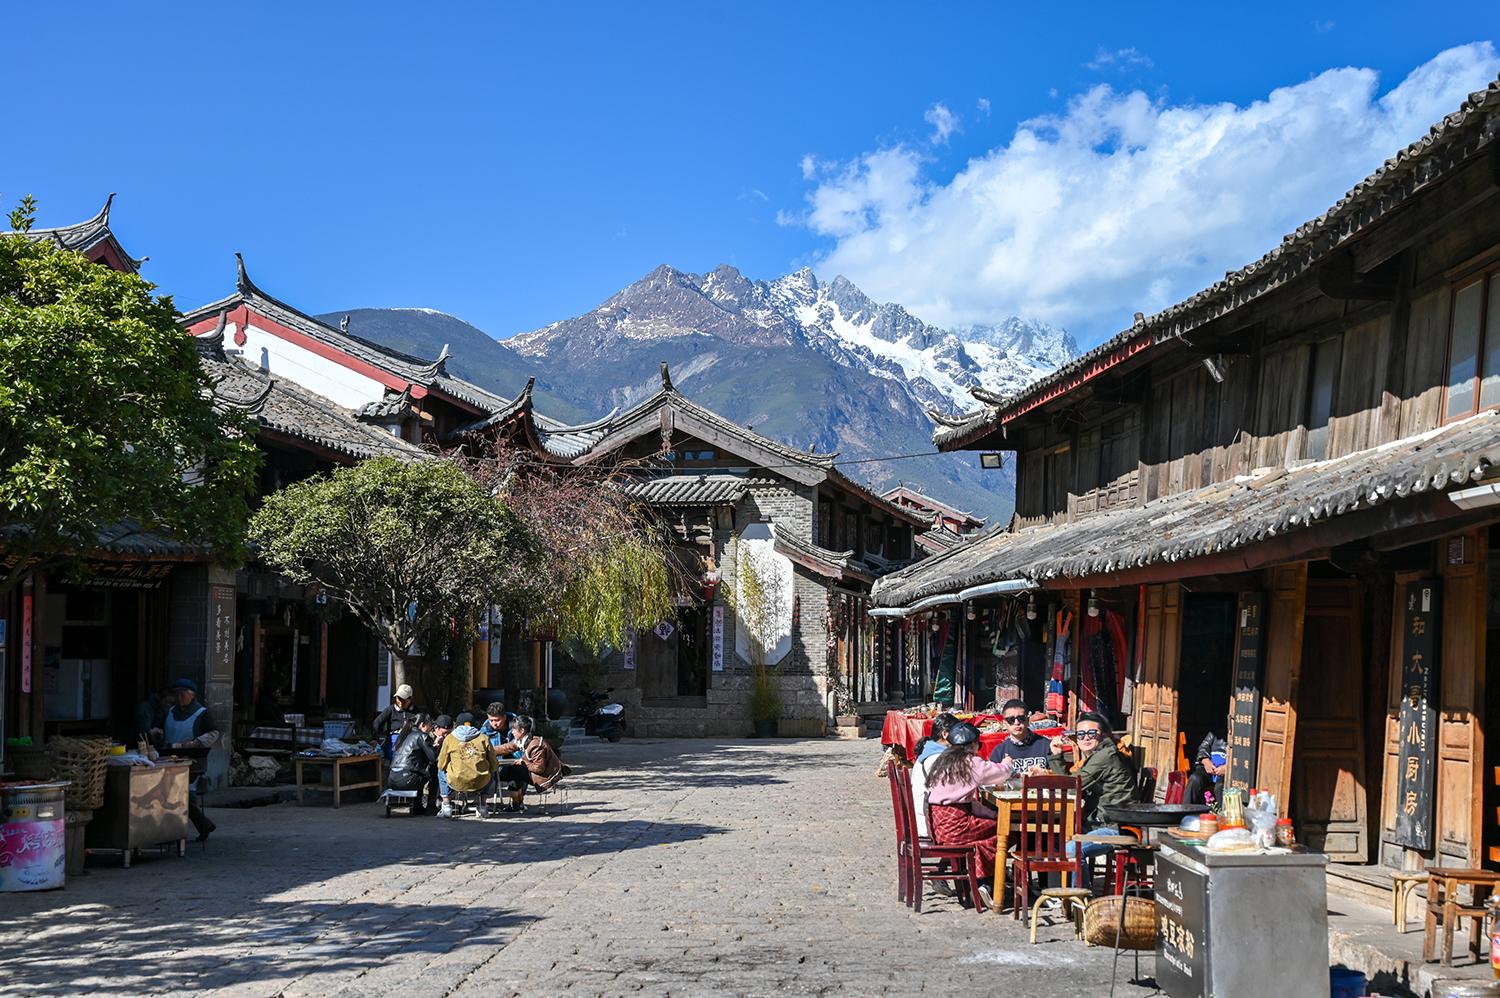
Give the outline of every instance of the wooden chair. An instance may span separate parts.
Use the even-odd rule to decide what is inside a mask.
[[[1075,776],[1045,775],[1023,776],[1018,843],[1012,865],[1016,902],[1012,917],[1019,919],[1021,911],[1028,908],[1031,875],[1057,872],[1072,880],[1072,888],[1085,887],[1081,847],[1072,857],[1067,854],[1068,842],[1081,832],[1081,781]]]
[[[984,908],[979,892],[979,871],[982,865],[977,845],[951,846],[940,845],[920,836],[916,822],[909,772],[899,767],[892,767],[898,787],[896,804],[902,815],[901,834],[902,838],[901,849],[906,857],[907,904],[920,914],[925,883],[950,880],[956,886],[966,881],[971,900],[977,913],[983,914]],[[945,860],[950,867],[944,871],[939,865]]]
[[[895,852],[897,868],[897,889],[898,901],[909,904],[909,886],[907,849],[905,840],[903,811],[900,798],[902,781],[897,771],[904,768],[893,761],[888,767],[887,774],[892,800],[895,835]]]
[[[1188,776],[1188,771],[1180,770],[1168,774],[1167,787],[1163,803],[1168,804],[1183,804]]]

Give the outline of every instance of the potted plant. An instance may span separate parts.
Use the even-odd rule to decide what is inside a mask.
[[[749,708],[755,737],[761,738],[776,737],[782,705],[779,687],[771,673],[762,663],[752,671],[752,685],[749,703]]]

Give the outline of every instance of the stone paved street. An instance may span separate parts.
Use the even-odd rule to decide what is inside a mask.
[[[489,994],[831,995],[1002,994],[1039,996],[1107,993],[1111,953],[1074,942],[1066,926],[1042,930],[1046,941],[1032,948],[1011,917],[980,916],[937,898],[918,916],[895,901],[888,790],[873,774],[879,750],[873,742],[806,741],[647,741],[569,750],[575,773],[565,814],[488,820],[391,817],[371,804],[210,810],[219,827],[205,853],[195,844],[187,859],[143,859],[129,871],[98,863],[61,893],[4,896],[8,919],[0,927],[0,992],[33,994],[440,995],[483,988]],[[1123,984],[1132,967],[1128,954],[1121,959],[1121,995],[1147,992]]]

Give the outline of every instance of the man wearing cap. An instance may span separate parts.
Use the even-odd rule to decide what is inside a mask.
[[[191,756],[191,777],[195,782],[201,778],[206,768],[206,754],[220,738],[220,733],[207,707],[198,700],[198,687],[192,680],[184,678],[176,681],[171,685],[177,701],[165,715],[162,740],[165,753],[170,754],[175,750]],[[205,842],[216,826],[208,819],[191,795],[189,801],[189,817],[198,832],[198,841]]]
[[[412,709],[413,689],[409,684],[401,684],[395,690],[391,703],[374,719],[373,728],[376,741],[387,760],[391,760],[394,747],[392,738],[408,720],[415,720],[415,713]]]

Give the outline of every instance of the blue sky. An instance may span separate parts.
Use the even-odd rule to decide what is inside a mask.
[[[824,280],[843,271],[876,298],[902,301],[929,321],[965,324],[1019,312],[1069,325],[1085,346],[1257,256],[1500,70],[1490,36],[1472,4],[1413,10],[1396,4],[1074,6],[951,3],[761,4],[56,4],[8,5],[0,16],[13,104],[0,152],[0,199],[37,195],[44,226],[85,218],[116,190],[115,226],[130,251],[152,257],[144,272],[186,309],[229,293],[238,249],[261,287],[311,312],[359,306],[423,306],[453,312],[500,338],[584,311],[661,262],[699,272],[724,261],[765,279],[811,263]]]

